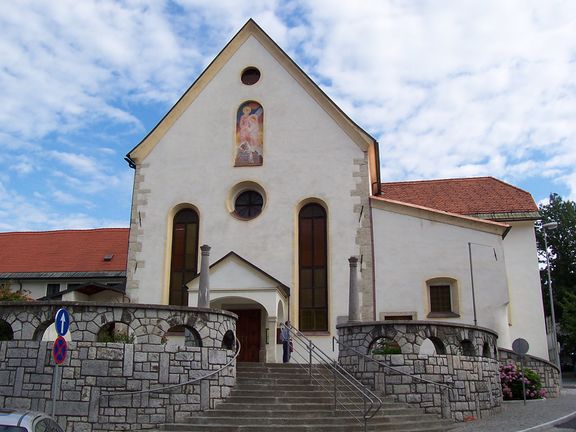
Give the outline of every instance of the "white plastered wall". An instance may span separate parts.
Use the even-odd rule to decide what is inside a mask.
[[[352,174],[358,169],[353,161],[364,159],[364,153],[326,112],[259,43],[253,36],[249,38],[204,89],[145,159],[140,172],[144,179],[139,187],[150,190],[145,203],[139,204],[142,222],[140,238],[141,249],[134,257],[141,263],[134,276],[140,287],[130,292],[133,302],[163,304],[168,300],[168,278],[171,235],[171,209],[186,202],[198,209],[200,220],[200,243],[212,246],[211,260],[215,261],[232,250],[293,289],[290,317],[297,324],[297,217],[300,204],[312,197],[326,205],[328,217],[329,279],[329,323],[331,331],[335,330],[335,317],[347,313],[348,257],[359,254],[355,235],[360,222],[353,206],[360,204],[360,199],[350,194],[362,180]],[[262,167],[234,167],[235,118],[238,107],[246,100],[255,100],[264,107],[264,162]],[[250,221],[240,220],[230,215],[229,196],[232,188],[242,181],[251,181],[260,185],[266,193],[266,203],[261,215]],[[248,66],[256,66],[262,73],[260,81],[252,86],[242,85],[239,74]]]
[[[511,339],[524,338],[529,342],[530,347],[529,354],[548,360],[548,354],[540,279],[538,266],[536,244],[533,221],[524,221],[520,222],[510,222],[512,228],[504,241],[511,302],[510,307],[510,331]]]
[[[507,311],[509,299],[502,239],[500,235],[439,221],[430,220],[373,208],[376,274],[376,301],[377,313],[399,314],[416,311],[418,320],[428,320],[429,306],[426,281],[433,278],[455,278],[458,286],[458,318],[433,318],[433,320],[455,323],[474,324],[474,316],[468,243],[472,243],[472,258],[474,277],[477,325],[497,331],[499,346],[510,347],[510,337],[508,332]]]

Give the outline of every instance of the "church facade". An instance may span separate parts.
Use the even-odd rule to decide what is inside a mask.
[[[498,347],[507,348],[519,336],[529,341],[532,355],[547,359],[548,355],[534,232],[538,210],[530,194],[491,177],[415,182],[384,183],[379,174],[380,158],[387,157],[375,140],[348,117],[253,21],[249,21],[220,53],[154,129],[126,157],[135,174],[126,276],[126,296],[134,303],[197,306],[200,253],[210,254],[210,306],[236,312],[245,361],[280,361],[276,335],[280,323],[287,320],[328,351],[338,324],[348,321],[349,257],[357,257],[362,321],[417,320],[476,325],[498,333]]]

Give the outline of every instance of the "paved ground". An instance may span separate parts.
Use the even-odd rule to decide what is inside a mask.
[[[502,412],[491,417],[463,424],[451,431],[458,432],[576,432],[576,379],[573,374],[568,374],[564,379],[564,387],[559,398],[553,399],[530,401],[524,406],[523,401],[505,402]]]

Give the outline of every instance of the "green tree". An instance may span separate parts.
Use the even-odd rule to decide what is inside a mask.
[[[554,297],[554,305],[556,316],[561,328],[559,338],[565,352],[573,352],[576,348],[575,332],[576,328],[576,204],[568,200],[564,201],[558,194],[551,194],[549,204],[541,205],[539,210],[542,217],[542,224],[554,221],[558,223],[557,229],[547,231],[548,246],[550,255],[550,267]],[[548,299],[548,282],[546,268],[544,237],[541,229],[537,233],[539,257],[542,264],[541,276],[545,306],[549,314],[550,307]]]

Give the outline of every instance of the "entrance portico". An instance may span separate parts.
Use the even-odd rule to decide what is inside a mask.
[[[210,308],[232,311],[238,315],[237,336],[241,343],[243,352],[240,356],[240,361],[282,362],[281,345],[277,345],[276,337],[277,329],[281,322],[288,320],[289,288],[273,277],[235,253],[232,251],[209,267],[210,289]],[[189,305],[196,305],[198,301],[199,276],[187,283],[189,294]]]

